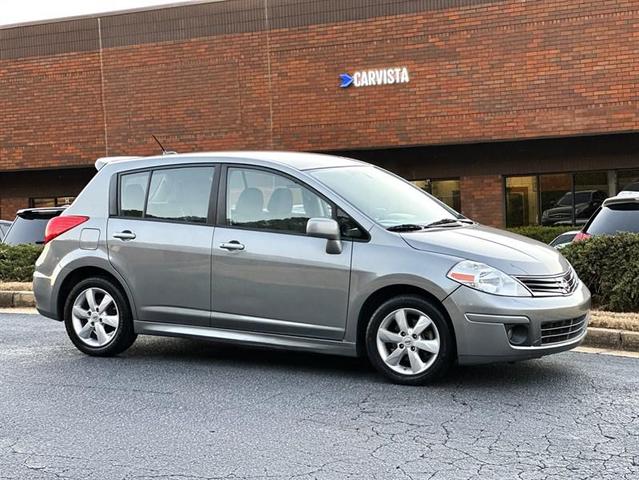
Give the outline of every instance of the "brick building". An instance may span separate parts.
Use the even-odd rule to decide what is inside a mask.
[[[552,209],[569,206],[568,221],[579,221],[584,204],[599,195],[611,195],[639,177],[639,3],[635,0],[230,0],[214,1],[0,28],[0,218],[11,218],[19,207],[63,204],[78,193],[92,175],[95,158],[107,155],[147,155],[159,151],[150,136],[155,133],[171,150],[277,149],[337,152],[376,163],[403,175],[478,221],[491,225],[552,223]],[[405,69],[409,79],[391,82],[384,69]],[[339,88],[356,73],[360,86]]]

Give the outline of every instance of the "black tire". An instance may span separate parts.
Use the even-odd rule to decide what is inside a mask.
[[[76,347],[85,354],[104,357],[116,355],[123,352],[133,344],[137,337],[134,331],[131,311],[127,300],[120,288],[111,281],[102,277],[92,277],[81,281],[72,289],[66,300],[64,310],[64,322],[68,336]],[[74,328],[72,314],[74,303],[78,296],[90,288],[97,288],[105,291],[112,297],[119,313],[119,323],[111,340],[105,346],[90,346],[79,337]]]
[[[433,382],[445,374],[452,362],[454,353],[453,338],[448,323],[440,311],[428,300],[416,295],[401,295],[385,301],[373,314],[368,324],[365,337],[367,356],[375,368],[394,383],[405,385],[423,385]],[[439,350],[437,354],[432,354],[425,364],[431,363],[429,367],[423,372],[416,374],[399,373],[387,365],[378,350],[377,335],[380,326],[384,320],[400,309],[407,309],[419,311],[428,316],[436,328],[439,338]],[[409,347],[403,346],[408,354]],[[402,358],[402,362],[409,361]],[[424,354],[420,350],[420,355]]]

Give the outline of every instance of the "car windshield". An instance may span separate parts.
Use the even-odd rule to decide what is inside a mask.
[[[344,198],[371,218],[386,228],[413,225],[427,225],[443,220],[453,220],[466,218],[411,184],[376,167],[358,166],[320,169],[309,172],[313,176]]]
[[[4,243],[13,245],[29,243],[36,244],[43,244],[44,242],[45,231],[49,218],[24,218],[17,216],[11,228],[7,233],[4,239]]]

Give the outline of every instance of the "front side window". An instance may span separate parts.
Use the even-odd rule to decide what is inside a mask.
[[[141,218],[143,214],[149,176],[150,172],[142,172],[138,173],[126,174],[120,177],[120,184],[119,188],[120,194],[119,215],[125,217]]]
[[[228,169],[226,197],[226,221],[228,225],[259,229],[305,234],[308,220],[316,217],[332,218],[332,208],[330,204],[308,189],[284,176],[260,170],[233,167]]]
[[[427,194],[412,186],[407,182],[400,179],[375,167],[361,167],[357,166],[320,169],[312,171],[312,175],[331,189],[378,223],[387,228],[405,224],[412,224],[425,225],[439,220],[463,218],[459,214],[437,201]]]
[[[192,223],[206,223],[209,209],[209,202],[214,174],[214,167],[207,166],[203,167],[189,167],[157,170],[153,172],[149,189],[149,196],[146,209],[145,218]]]

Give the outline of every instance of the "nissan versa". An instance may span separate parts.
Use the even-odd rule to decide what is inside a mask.
[[[129,347],[139,334],[204,338],[225,342],[348,355],[366,355],[377,369],[398,384],[424,384],[443,374],[451,363],[470,364],[529,359],[574,348],[584,339],[589,316],[590,293],[558,251],[526,238],[477,224],[405,181],[377,167],[350,159],[314,154],[266,152],[227,152],[155,156],[147,158],[109,158],[96,161],[98,172],[70,208],[47,224],[45,248],[37,263],[33,284],[39,312],[64,323],[69,336],[79,351],[98,356],[116,355]]]

